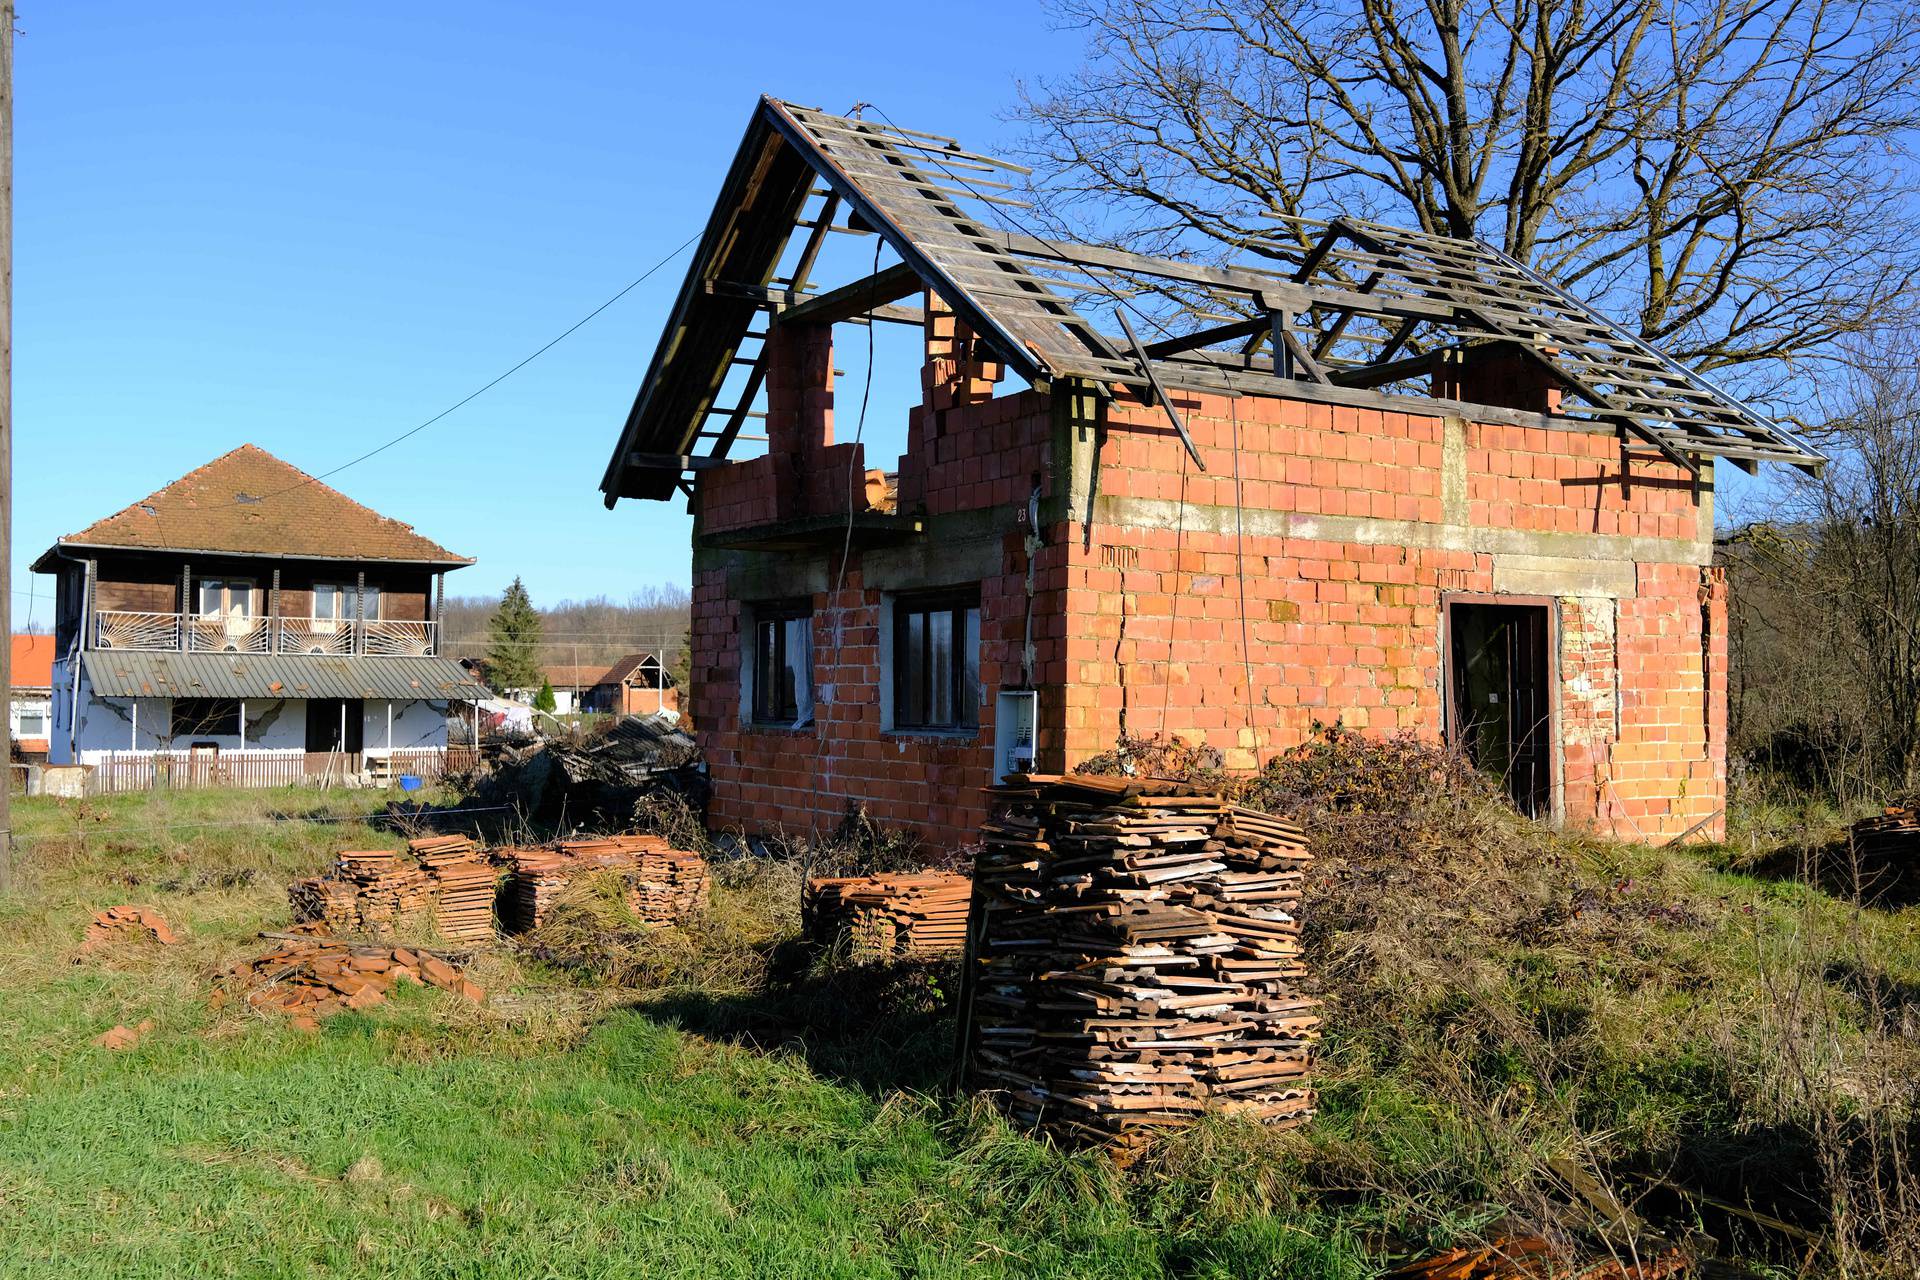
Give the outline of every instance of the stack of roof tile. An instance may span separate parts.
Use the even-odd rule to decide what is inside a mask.
[[[317,938],[295,940],[253,959],[237,963],[218,974],[211,1002],[217,1008],[244,989],[246,1004],[257,1010],[285,1013],[295,1027],[315,1030],[320,1019],[351,1009],[360,1010],[382,1002],[401,981],[431,984],[479,1003],[486,992],[462,974],[454,965],[432,954],[408,948],[363,946]]]
[[[1899,889],[1920,880],[1920,808],[1889,807],[1881,813],[1856,822],[1852,829],[1852,869],[1857,871],[1865,889],[1872,893]]]
[[[1237,807],[1176,782],[1022,775],[991,791],[1003,810],[987,827],[975,870],[983,907],[969,1012],[968,1071],[973,1087],[995,1091],[1015,1119],[1077,1144],[1095,1143],[1128,1155],[1156,1131],[1189,1123],[1209,1108],[1240,1113],[1271,1123],[1296,1123],[1312,1113],[1306,1079],[1318,1024],[1315,1003],[1300,994],[1299,908],[1307,850],[1302,832],[1289,822]]]
[[[550,849],[513,849],[506,852],[510,870],[500,905],[502,925],[511,932],[524,932],[544,925],[555,900],[577,873],[568,859]]]
[[[492,865],[482,860],[479,848],[467,836],[455,835],[410,840],[408,847],[432,881],[436,928],[441,937],[457,941],[490,941],[494,935],[493,913],[498,873]]]
[[[933,956],[963,949],[972,887],[969,877],[950,873],[924,872],[858,877],[819,878],[808,881],[803,902],[803,916],[808,936],[818,945],[837,946],[843,938],[857,960]]]
[[[354,885],[361,929],[378,937],[420,921],[432,904],[432,882],[423,871],[408,865],[391,850],[342,851],[337,857],[336,876]]]
[[[295,923],[322,923],[329,932],[348,933],[358,932],[361,927],[357,886],[334,876],[313,876],[294,880],[289,887],[289,902]]]
[[[604,871],[621,873],[628,903],[646,926],[663,927],[677,924],[708,901],[708,876],[705,861],[696,853],[676,849],[659,836],[638,835],[558,842],[553,849],[509,851],[512,870],[502,904],[503,921],[512,931],[535,929],[545,922],[557,897],[575,878]]]

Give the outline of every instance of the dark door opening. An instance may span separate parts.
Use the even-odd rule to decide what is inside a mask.
[[[306,704],[306,750],[311,753],[342,751],[351,754],[361,753],[364,743],[364,702],[359,699],[309,699]]]
[[[1453,603],[1449,611],[1449,677],[1452,741],[1477,768],[1501,781],[1519,809],[1530,816],[1547,816],[1551,806],[1551,693],[1547,608],[1539,605]]]

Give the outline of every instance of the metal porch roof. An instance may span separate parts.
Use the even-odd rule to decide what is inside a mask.
[[[95,693],[109,697],[199,697],[289,699],[477,700],[491,695],[456,659],[440,657],[285,655],[88,650],[82,654],[84,670]]]

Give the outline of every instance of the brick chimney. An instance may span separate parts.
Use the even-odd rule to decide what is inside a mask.
[[[1432,395],[1437,398],[1552,415],[1560,410],[1563,384],[1546,365],[1528,355],[1514,343],[1503,341],[1476,342],[1442,350],[1435,361],[1432,378]],[[1556,351],[1544,348],[1542,354],[1551,359]]]

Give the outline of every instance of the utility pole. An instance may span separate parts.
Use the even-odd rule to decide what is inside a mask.
[[[0,0],[0,631],[7,643],[0,647],[0,703],[5,703],[6,715],[0,726],[0,749],[4,749],[8,772],[5,786],[0,786],[0,895],[11,890],[14,846],[10,802],[12,745],[11,684],[11,557],[12,553],[11,358],[13,204],[13,125],[14,107],[13,54],[14,0]]]

